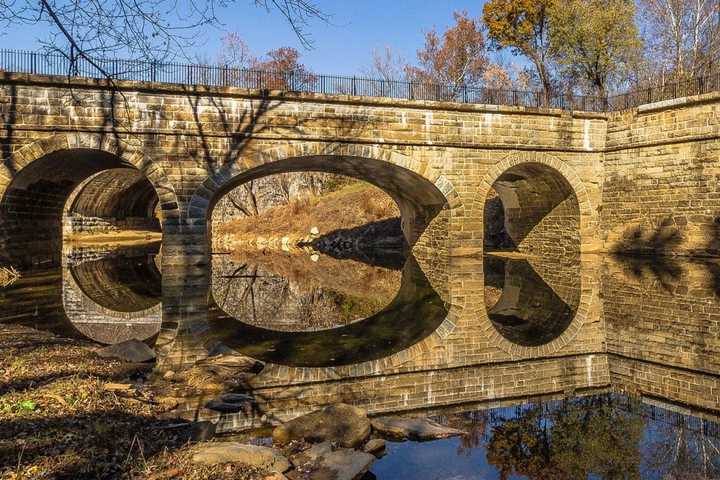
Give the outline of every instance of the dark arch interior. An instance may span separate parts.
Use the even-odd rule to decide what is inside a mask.
[[[402,230],[409,244],[413,245],[435,216],[448,205],[446,198],[435,185],[419,175],[407,169],[383,161],[359,157],[328,155],[299,157],[272,162],[253,168],[235,177],[213,196],[209,209],[209,219],[213,208],[219,199],[229,191],[246,182],[269,175],[292,172],[313,171],[331,173],[352,177],[372,184],[383,190],[395,200],[399,207],[402,219]]]
[[[510,259],[486,254],[484,261],[484,270],[486,298],[490,290],[500,291],[500,296],[491,304],[486,300],[488,315],[493,325],[500,334],[512,343],[524,346],[541,346],[559,337],[568,327],[575,317],[579,304],[581,293],[579,263],[573,261],[562,264],[553,262],[540,262],[532,264],[526,260]]]
[[[33,162],[17,173],[8,187],[0,203],[0,249],[8,262],[14,265],[25,266],[41,264],[59,265],[62,242],[62,230],[63,212],[68,198],[83,181],[105,170],[122,169],[123,174],[131,172],[135,179],[137,170],[117,156],[102,151],[90,149],[68,149],[49,154]],[[103,198],[98,204],[117,208],[121,211],[134,211],[141,209],[139,204],[151,197],[147,184],[139,181],[130,185],[134,195],[101,195],[95,198]],[[82,200],[82,194],[78,200],[88,209],[93,199]],[[158,201],[153,196],[150,204],[144,210],[152,209]],[[131,205],[124,204],[127,199]]]
[[[65,207],[65,233],[90,233],[110,229],[160,231],[159,219],[154,215],[159,199],[152,185],[142,173],[135,169],[127,168],[118,168],[102,171],[92,176],[80,184],[71,195]]]
[[[506,170],[493,184],[489,196],[485,199],[484,224],[484,237],[485,251],[501,251],[516,250],[525,253],[554,256],[580,252],[580,214],[578,200],[573,188],[560,172],[546,165],[537,163],[524,163]]]

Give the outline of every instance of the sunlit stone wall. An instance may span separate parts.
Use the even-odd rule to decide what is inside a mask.
[[[602,206],[602,222],[605,248],[609,250],[632,251],[647,253],[717,255],[720,251],[720,134],[720,94],[715,93],[648,105],[610,116],[608,124],[607,150],[605,154]]]
[[[490,170],[502,161],[520,156],[526,161],[567,166],[584,185],[586,201],[593,208],[599,204],[598,178],[605,138],[604,115],[507,107],[257,91],[126,82],[117,83],[123,94],[113,93],[103,81],[74,79],[59,78],[4,74],[0,77],[0,154],[4,163],[0,171],[0,193],[10,190],[14,199],[27,199],[12,209],[5,201],[3,219],[18,217],[17,223],[8,223],[2,242],[8,248],[21,237],[22,217],[39,193],[57,191],[60,198],[95,171],[126,166],[136,168],[149,179],[161,200],[166,248],[164,258],[183,257],[185,262],[203,261],[205,250],[187,247],[206,244],[208,207],[215,201],[214,195],[237,176],[257,166],[292,158],[323,155],[327,163],[350,157],[372,159],[413,173],[431,183],[448,202],[435,219],[418,217],[404,219],[418,252],[428,255],[465,253],[482,249],[482,185],[496,175]],[[82,172],[78,168],[49,166],[30,181],[22,183],[23,171],[39,159],[77,148],[103,151],[118,159]],[[404,213],[423,211],[407,185],[385,183],[385,189],[392,195],[415,205]],[[371,182],[392,181],[392,168],[359,173]],[[585,247],[592,245],[596,213],[592,208],[585,211],[590,229],[583,239]],[[56,230],[56,226],[36,224],[31,228]],[[78,175],[57,177],[58,170]],[[57,209],[48,205],[53,216]]]

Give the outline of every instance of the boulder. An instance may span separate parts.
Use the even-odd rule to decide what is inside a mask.
[[[96,350],[96,354],[103,358],[108,358],[117,359],[125,362],[134,363],[140,363],[154,361],[156,357],[155,352],[148,346],[144,343],[135,339],[125,341]]]
[[[383,417],[372,419],[372,428],[380,434],[391,438],[417,440],[421,441],[447,438],[466,434],[463,431],[441,425],[426,418]]]
[[[341,403],[333,405],[297,418],[275,428],[273,432],[273,440],[280,445],[284,445],[294,440],[302,440],[313,443],[318,443],[327,441],[334,442],[344,447],[354,448],[363,444],[370,434],[371,425],[364,410],[353,406]]]
[[[217,464],[233,462],[241,463],[261,468],[269,471],[280,472],[286,472],[290,467],[290,463],[278,450],[267,447],[253,445],[243,444],[236,442],[220,442],[216,443],[209,443],[197,446],[192,458],[192,462],[212,465]]]
[[[370,439],[366,444],[363,449],[364,452],[373,454],[377,456],[382,454],[386,448],[386,444],[385,440],[381,439]]]
[[[264,367],[263,363],[250,357],[237,353],[229,352],[208,357],[195,363],[195,367],[200,367],[220,373],[232,372],[233,373],[238,372],[259,373]]]
[[[229,394],[224,394],[206,403],[205,407],[212,410],[223,413],[236,413],[242,411],[249,413],[251,412],[254,401],[252,396],[244,394],[228,393]]]
[[[218,391],[246,386],[248,380],[259,373],[264,367],[263,363],[249,357],[240,354],[228,353],[207,358],[199,361],[187,371],[183,373],[183,377],[191,387],[202,390]]]
[[[321,442],[323,443],[316,444],[307,449],[300,452],[290,457],[291,463],[296,466],[299,467],[303,465],[315,463],[322,456],[332,452],[332,446],[331,442]]]
[[[361,478],[369,469],[377,457],[370,454],[352,449],[346,449],[342,448],[334,451],[327,452],[320,456],[311,465],[305,465],[300,469],[288,473],[288,477],[293,480],[356,480]]]

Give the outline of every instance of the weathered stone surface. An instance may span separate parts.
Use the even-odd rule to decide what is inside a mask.
[[[103,358],[109,358],[118,359],[126,362],[135,363],[141,363],[155,360],[156,356],[155,352],[144,343],[138,340],[129,340],[117,344],[102,348],[96,351],[96,354]]]
[[[290,468],[290,463],[278,450],[267,447],[243,444],[235,442],[220,442],[201,445],[197,448],[191,460],[196,463],[215,464],[233,462],[238,462],[266,469],[271,471],[284,472]]]
[[[446,427],[426,418],[385,417],[372,419],[372,425],[373,429],[382,435],[393,438],[425,441],[426,440],[442,439],[466,434],[464,432],[457,429]]]
[[[273,432],[273,440],[279,444],[285,444],[293,440],[303,440],[316,443],[327,441],[335,442],[345,447],[356,447],[362,444],[370,434],[371,426],[364,410],[347,404],[337,404],[297,418],[277,427]]]
[[[381,439],[371,439],[366,444],[363,449],[366,453],[371,453],[377,456],[377,455],[382,453],[385,450],[386,444],[385,440]]]
[[[331,442],[327,441],[313,445],[309,448],[298,453],[290,457],[290,459],[293,465],[299,466],[317,461],[321,457],[333,451]]]
[[[261,362],[240,354],[232,354],[228,353],[207,358],[196,362],[194,366],[182,374],[189,385],[200,390],[218,391],[236,388],[245,385],[250,378],[258,374],[264,366]]]
[[[355,480],[361,478],[369,469],[377,457],[368,453],[351,449],[341,448],[333,451],[329,443],[323,443],[316,446],[307,451],[307,456],[310,460],[302,464],[295,470],[288,473],[288,477],[294,480]]]

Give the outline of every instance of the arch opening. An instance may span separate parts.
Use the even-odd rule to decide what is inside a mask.
[[[484,251],[515,251],[526,254],[549,257],[556,257],[580,254],[580,208],[576,193],[566,178],[557,170],[547,165],[539,163],[521,163],[506,170],[495,180],[485,200],[484,213]]]
[[[94,217],[96,227],[110,229],[113,222],[123,221],[113,228],[125,227],[141,218],[142,226],[159,232],[159,221],[156,217],[158,195],[149,180],[136,167],[117,155],[102,150],[79,148],[55,151],[33,161],[17,172],[0,200],[0,248],[10,264],[22,266],[41,265],[60,265],[64,231],[73,230],[75,226],[70,218]]]
[[[367,182],[379,188],[389,195],[399,206],[401,221],[401,228],[408,244],[412,247],[439,212],[448,207],[448,202],[444,194],[430,181],[412,171],[385,161],[362,157],[329,155],[315,155],[313,156],[295,157],[266,163],[220,181],[221,187],[209,188],[213,193],[207,206],[208,233],[212,238],[211,214],[220,198],[238,186],[257,179],[271,175],[296,172],[321,172],[346,176]]]
[[[63,229],[65,236],[126,231],[160,232],[159,199],[150,181],[139,171],[133,168],[116,168],[96,173],[78,185],[67,200],[64,211]]]
[[[580,253],[581,247],[580,204],[574,188],[562,172],[544,163],[527,162],[511,165],[495,179],[484,200],[484,289],[485,309],[492,327],[503,338],[513,345],[530,348],[543,346],[555,341],[564,334],[577,316],[581,295]]]
[[[449,306],[444,303],[414,259],[410,257],[403,268],[398,292],[389,304],[378,312],[365,318],[341,326],[308,331],[296,331],[282,330],[256,325],[249,315],[239,316],[229,315],[222,305],[213,302],[208,342],[219,342],[244,354],[260,360],[286,366],[307,367],[324,367],[355,364],[385,358],[415,345],[435,332],[447,316]]]
[[[485,305],[488,316],[495,330],[503,337],[514,344],[526,347],[537,347],[545,345],[561,336],[569,327],[576,315],[580,302],[581,293],[580,282],[580,264],[576,262],[549,262],[524,259],[512,259],[488,255],[484,259],[485,295]]]

